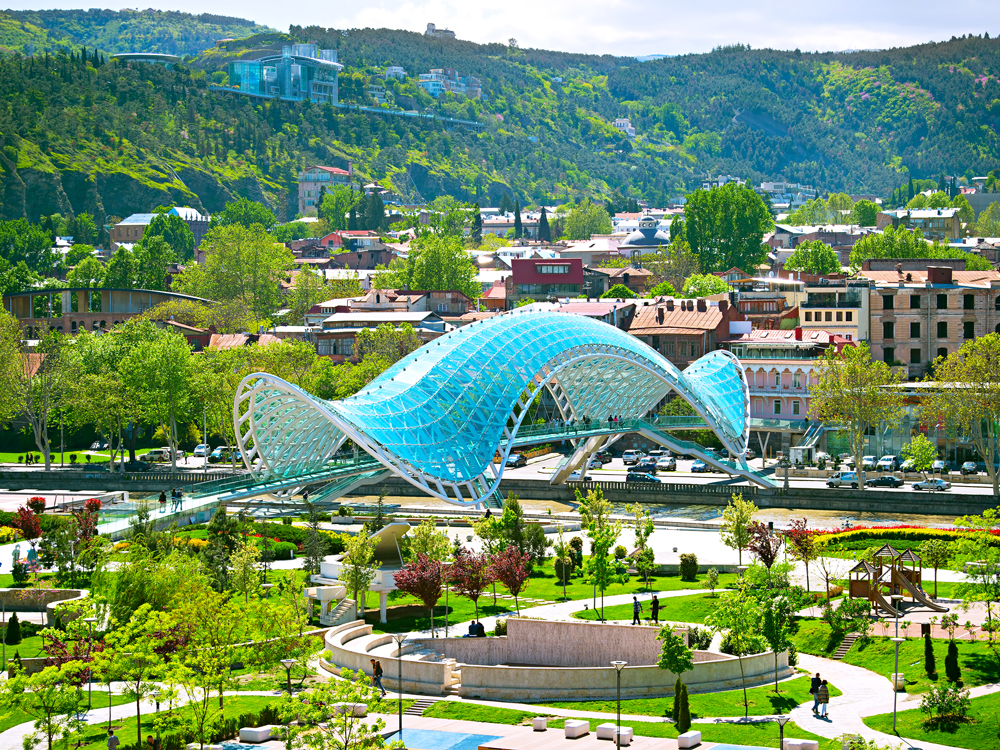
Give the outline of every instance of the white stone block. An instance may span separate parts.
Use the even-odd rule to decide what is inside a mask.
[[[604,723],[598,725],[596,728],[596,734],[598,739],[614,739],[616,724],[612,723]]]
[[[239,733],[239,739],[241,742],[256,743],[264,742],[270,739],[272,727],[269,725],[260,727],[248,727],[240,728]]]
[[[633,737],[633,731],[631,727],[621,727],[620,734],[620,742],[616,743],[616,746],[629,746]]]
[[[802,740],[797,739],[793,738],[784,738],[783,743],[782,750],[801,750],[802,746]]]
[[[547,731],[547,717],[533,717],[532,721],[533,731]]]
[[[564,731],[566,739],[572,739],[582,737],[590,733],[590,722],[581,720],[567,720],[564,725]]]
[[[357,717],[366,717],[368,708],[366,703],[362,703],[340,702],[333,704],[334,712],[336,714],[348,714]]]
[[[800,741],[800,746],[801,750],[819,750],[819,744],[817,740],[812,740],[804,739]]]
[[[688,748],[693,748],[697,746],[701,743],[701,732],[693,730],[679,735],[677,741],[678,747],[679,749]]]

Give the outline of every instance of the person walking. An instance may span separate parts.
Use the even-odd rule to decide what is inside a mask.
[[[642,607],[636,596],[633,596],[633,619],[632,624],[637,625],[641,624],[640,614],[642,610]]]
[[[166,507],[166,496],[165,491],[161,490],[158,501],[159,502],[160,512],[162,512]]]
[[[823,718],[829,718],[827,714],[827,705],[829,701],[829,690],[827,680],[822,680],[821,684],[817,690],[818,700],[820,708],[819,716]]]
[[[660,604],[657,595],[654,595],[651,602],[651,618],[654,624],[658,624],[658,620],[659,610]]]
[[[120,741],[118,737],[114,733],[114,729],[109,729],[108,731],[107,750],[117,750]]]
[[[176,488],[172,488],[171,493],[171,511],[177,510],[178,500],[178,494]]]
[[[818,689],[822,683],[820,676],[818,672],[811,679],[809,692],[814,698],[814,703],[812,709],[814,715],[818,715],[819,697]]]
[[[373,685],[381,690],[382,695],[385,696],[386,692],[382,684],[383,670],[379,661],[371,659],[373,679]]]

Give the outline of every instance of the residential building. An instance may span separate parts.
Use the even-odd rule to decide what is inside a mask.
[[[396,78],[406,78],[407,74],[405,69],[400,66],[391,65],[393,66],[387,66],[385,76],[387,78],[391,77]]]
[[[110,228],[110,249],[112,253],[122,244],[130,246],[140,242],[147,227],[156,214],[152,213],[137,213],[129,216]]]
[[[488,234],[503,237],[515,230],[515,222],[514,215],[509,213],[490,217],[483,217],[482,224],[482,232],[484,236]],[[521,212],[522,238],[530,240],[537,239],[540,215],[536,213]]]
[[[336,362],[359,361],[356,345],[357,334],[364,329],[374,329],[383,324],[388,324],[398,328],[405,324],[412,326],[420,339],[424,344],[453,329],[437,312],[407,312],[394,310],[389,312],[384,311],[335,313],[324,319],[319,330],[315,331],[312,336],[319,356],[327,357]]]
[[[378,266],[387,267],[396,254],[389,248],[383,245],[372,245],[370,246],[361,246],[357,249],[338,253],[330,256],[330,268],[342,268],[374,270]]]
[[[438,29],[434,23],[428,23],[426,28],[425,35],[437,38],[448,39],[452,39],[456,38],[455,32],[447,29]]]
[[[636,130],[632,125],[629,118],[616,118],[613,123],[613,127],[626,135],[630,138],[635,138],[636,134]]]
[[[746,180],[730,175],[719,175],[714,178],[710,176],[702,182],[702,189],[708,190],[714,188],[721,187],[729,183],[734,183],[737,185],[742,185],[746,184]]]
[[[485,305],[486,311],[494,312],[499,311],[503,311],[507,309],[507,288],[504,279],[497,279],[486,289],[482,293],[480,297],[480,302]]]
[[[337,49],[320,50],[316,44],[283,45],[280,55],[274,52],[266,53],[255,59],[238,60],[229,63],[229,86],[215,88],[253,97],[298,101],[308,100],[317,103],[338,103],[338,75],[343,66],[337,62]]]
[[[607,281],[608,289],[619,284],[625,286],[640,296],[644,295],[647,290],[659,283],[659,279],[649,270],[632,266],[627,266],[622,268],[616,268],[604,269],[607,275]]]
[[[658,298],[654,303],[636,307],[636,313],[628,332],[650,346],[678,367],[682,369],[703,355],[716,349],[718,342],[730,338],[730,323],[743,321],[743,316],[724,299],[717,302],[702,298],[696,299]]]
[[[385,88],[384,83],[374,77],[368,85],[367,90],[370,97],[379,105],[386,104]]]
[[[1000,274],[996,271],[978,271],[956,270],[931,259],[923,270],[862,270],[858,275],[873,284],[871,307],[871,346],[873,358],[906,368],[906,374],[912,379],[924,376],[934,360],[958,350],[964,342],[989,333],[1000,332]]]
[[[539,301],[564,297],[575,297],[580,294],[584,280],[582,260],[576,259],[556,259],[527,258],[511,260],[511,274],[507,279],[507,302],[514,307],[519,300],[528,299]]]
[[[322,247],[353,250],[375,248],[383,244],[378,233],[370,230],[336,230],[319,239],[319,243]]]
[[[962,231],[961,222],[958,216],[958,209],[952,208],[943,208],[939,209],[903,209],[888,211],[880,211],[877,215],[877,229],[883,230],[889,227],[903,227],[910,230],[920,230],[925,238],[929,240],[953,240],[961,237]]]
[[[308,167],[299,175],[298,184],[298,214],[303,215],[315,215],[320,201],[320,196],[324,187],[328,190],[336,186],[350,186],[353,174],[353,166],[350,161],[346,170],[340,168],[315,165]]]
[[[806,331],[823,330],[850,341],[869,341],[869,309],[870,283],[867,278],[834,280],[822,279],[805,283],[802,290],[804,297],[799,305],[799,325]]]
[[[438,69],[431,69],[429,73],[419,73],[419,85],[435,98],[444,93],[460,94],[470,98],[479,98],[481,94],[481,79],[468,75],[462,74],[451,68],[440,68]]]
[[[794,210],[804,205],[810,201],[818,197],[818,189],[797,183],[781,182],[763,182],[755,190],[761,195],[767,195],[770,199],[773,206],[789,210]]]

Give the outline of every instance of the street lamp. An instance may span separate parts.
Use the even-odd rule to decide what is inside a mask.
[[[269,591],[273,588],[274,584],[270,583],[264,583],[260,585],[264,592],[265,598],[269,598]]]
[[[776,720],[779,725],[779,746],[780,750],[784,750],[783,737],[783,729],[785,725],[791,718],[789,715],[780,715],[776,717]]]
[[[287,682],[288,692],[290,697],[292,694],[292,689],[291,684],[290,671],[292,667],[295,663],[295,659],[283,659],[279,661],[286,669]]]
[[[93,626],[97,621],[97,617],[86,617],[83,621],[88,624],[88,709],[88,713],[92,708],[92,663],[90,659],[92,649],[93,633]],[[109,703],[110,701],[110,691],[109,693]]]
[[[398,725],[399,739],[402,740],[402,678],[401,680],[402,650],[403,644],[407,637],[406,633],[399,633],[391,635],[397,646],[396,656],[397,660],[398,676],[397,694],[398,702]]]
[[[898,695],[898,681],[899,677],[898,668],[898,660],[900,643],[905,641],[905,638],[895,637],[891,639],[895,645],[895,664],[893,678],[894,706],[893,711],[893,732],[896,732],[897,699]]]
[[[899,619],[900,607],[903,596],[900,594],[892,594],[890,597],[895,614],[895,636],[899,637]]]
[[[160,708],[160,690],[154,690],[151,694],[151,696],[154,700],[156,707],[156,714],[159,714]],[[160,735],[159,730],[159,722],[157,722],[156,734],[158,740]],[[110,700],[110,692],[109,694],[109,702]]]
[[[620,725],[620,703],[621,699],[620,692],[621,674],[622,670],[628,663],[624,661],[612,661],[611,665],[615,667],[616,671],[617,703],[617,710],[616,747],[621,748]]]

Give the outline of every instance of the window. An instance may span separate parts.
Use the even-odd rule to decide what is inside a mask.
[[[781,400],[774,400],[773,405],[773,414],[777,415],[781,415]]]
[[[937,337],[939,338],[946,339],[948,336],[948,327],[947,322],[943,321],[937,322]]]
[[[936,305],[937,309],[948,309],[948,294],[936,294]]]
[[[801,387],[801,374],[797,372],[793,374],[793,386],[797,389]]]
[[[966,339],[971,339],[975,338],[975,321],[968,321],[963,323],[963,337]]]
[[[839,311],[836,314],[836,321],[839,322],[843,322],[843,313]]]
[[[886,310],[894,310],[894,295],[886,295],[882,297],[883,309]]]
[[[448,307],[447,303],[438,303],[437,306],[437,312],[441,313],[442,312],[448,312]]]
[[[568,274],[570,269],[569,264],[540,264],[536,267],[539,274]]]
[[[938,348],[937,352],[937,356],[939,357],[946,358],[948,355],[948,351],[947,349],[942,347],[943,348]]]
[[[910,349],[910,364],[920,364],[921,360],[921,349],[917,348]]]
[[[792,415],[800,415],[800,401],[796,400],[792,402]]]
[[[910,322],[910,339],[916,339],[920,338],[920,322]]]
[[[805,321],[807,322],[811,322],[812,320],[812,312],[807,311],[806,313],[805,311]]]
[[[673,356],[675,351],[675,345],[673,341],[669,341],[664,343],[665,350],[660,352],[667,356]]]
[[[894,322],[883,322],[883,339],[894,339]]]
[[[971,294],[964,294],[964,310],[975,310],[975,295]]]
[[[848,323],[853,321],[853,312],[848,310],[845,314],[845,319]]]
[[[910,295],[910,309],[920,309],[920,295]]]
[[[828,312],[825,312],[825,321],[828,322],[832,321],[832,314],[830,311],[826,311]]]
[[[775,372],[774,375],[774,385],[776,388],[781,386],[781,376],[780,372]]]
[[[895,348],[891,347],[883,347],[883,358],[886,363],[891,365],[895,360]]]

